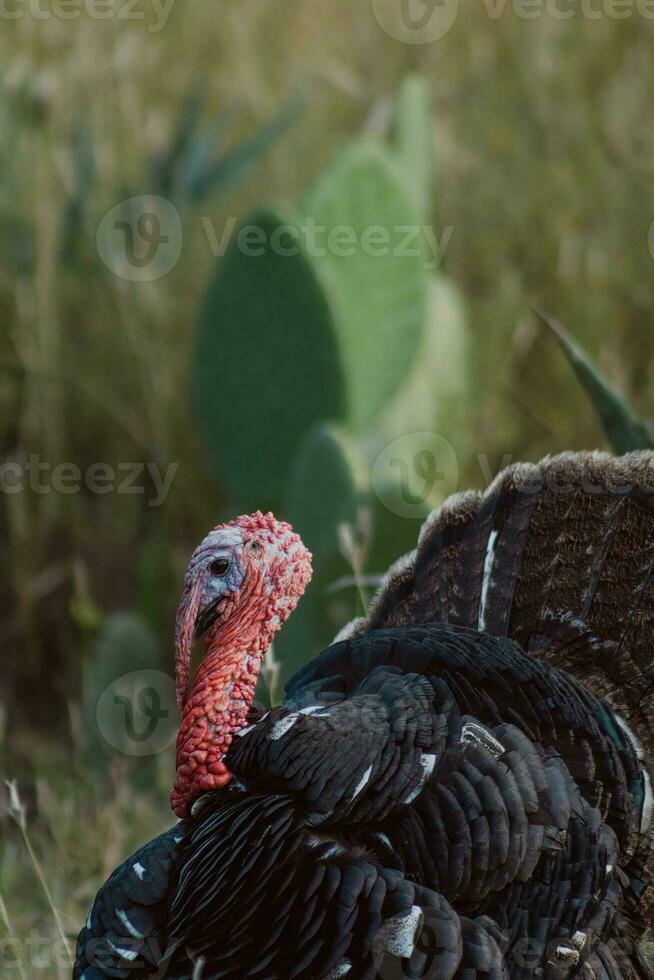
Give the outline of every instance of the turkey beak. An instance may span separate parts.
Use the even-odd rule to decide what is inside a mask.
[[[177,613],[175,629],[175,663],[177,702],[181,711],[186,700],[188,688],[192,649],[196,633],[196,628],[199,612],[202,588],[201,575],[196,575],[195,580],[186,585]]]

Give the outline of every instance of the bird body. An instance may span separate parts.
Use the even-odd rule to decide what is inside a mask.
[[[503,472],[484,495],[467,493],[451,499],[425,523],[417,549],[390,570],[366,618],[350,624],[333,644],[290,680],[283,706],[266,711],[251,706],[255,677],[269,641],[295,605],[308,581],[310,557],[289,526],[255,514],[210,533],[191,559],[177,625],[178,692],[183,711],[172,803],[181,821],[121,864],[98,894],[79,940],[74,977],[84,980],[120,977],[347,980],[527,978],[605,980],[654,977],[654,843],[651,779],[654,756],[654,454],[640,453],[617,459],[601,454],[569,454]],[[205,633],[206,653],[187,698],[189,649],[197,632]]]

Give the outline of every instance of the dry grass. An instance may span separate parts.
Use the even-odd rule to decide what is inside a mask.
[[[105,772],[83,762],[82,736],[61,707],[80,700],[80,673],[98,617],[107,610],[137,605],[167,640],[179,571],[188,548],[225,503],[221,488],[208,473],[189,410],[189,348],[197,303],[213,261],[200,220],[204,212],[218,224],[263,199],[297,198],[334,151],[357,132],[377,129],[401,76],[417,68],[431,81],[440,164],[437,222],[455,227],[444,265],[465,294],[470,314],[473,365],[461,411],[443,433],[461,454],[462,481],[479,485],[484,479],[475,454],[484,453],[496,469],[505,453],[535,458],[547,451],[602,445],[601,433],[559,353],[527,313],[530,301],[552,310],[589,348],[645,416],[654,402],[654,355],[651,341],[654,277],[647,236],[653,217],[654,130],[648,124],[654,68],[650,57],[652,21],[521,21],[509,12],[491,22],[482,5],[462,4],[456,27],[436,46],[417,48],[394,43],[377,27],[369,4],[330,0],[227,0],[175,6],[165,30],[152,34],[142,22],[21,19],[4,23],[0,35],[0,155],[0,317],[0,440],[6,458],[22,459],[35,452],[54,462],[157,460],[181,464],[165,509],[148,513],[139,498],[19,494],[0,498],[3,582],[0,598],[3,686],[7,696],[6,772],[20,781],[32,846],[66,935],[74,936],[99,882],[126,853],[165,824],[166,759],[161,762],[162,779],[118,764]],[[197,78],[209,91],[203,120],[229,119],[232,143],[247,135],[299,90],[307,96],[308,110],[244,184],[186,213],[183,256],[172,274],[144,287],[114,279],[97,259],[93,237],[100,217],[123,196],[147,190],[147,162],[170,141],[186,91]],[[56,924],[18,828],[2,817],[4,848],[0,858],[0,928],[24,941],[33,927],[56,939]],[[77,185],[73,163],[80,130],[93,148],[95,176]],[[61,250],[67,207],[81,193],[85,215],[63,260]],[[29,971],[26,976],[59,976],[53,968]]]
[[[99,885],[133,849],[175,821],[166,806],[163,785],[144,783],[125,765],[117,763],[104,775],[91,769],[64,772],[69,761],[56,752],[47,755],[47,775],[37,777],[26,788],[25,801],[14,792],[14,808],[6,807],[3,830],[4,846],[0,868],[0,915],[5,933],[0,962],[9,969],[22,970],[25,977],[57,980],[70,977],[69,957],[74,948],[76,938]],[[11,945],[6,942],[7,936],[15,940]]]

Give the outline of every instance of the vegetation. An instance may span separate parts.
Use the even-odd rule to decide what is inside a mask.
[[[654,378],[650,317],[654,307],[652,166],[654,134],[647,124],[653,69],[649,53],[654,25],[647,19],[520,20],[509,6],[494,20],[482,5],[461,5],[456,24],[443,40],[425,47],[399,44],[383,33],[369,5],[333,0],[245,0],[188,11],[175,4],[163,29],[153,32],[151,10],[144,21],[21,17],[3,24],[0,117],[0,312],[0,434],[3,462],[19,466],[26,488],[0,494],[2,644],[0,733],[6,776],[18,781],[0,816],[0,938],[16,937],[25,976],[67,976],[54,957],[60,930],[73,937],[98,884],[129,849],[167,824],[172,749],[137,758],[117,752],[97,723],[97,702],[112,680],[133,669],[170,670],[172,616],[188,552],[209,526],[246,507],[271,507],[297,524],[316,556],[316,577],[304,602],[280,638],[268,676],[273,689],[365,605],[379,574],[415,541],[422,514],[452,489],[484,485],[510,457],[532,459],[562,449],[648,445]],[[169,274],[143,282],[114,275],[96,239],[102,220],[119,202],[144,193],[172,201],[182,226],[181,252]],[[159,507],[151,470],[143,470],[135,492],[53,491],[52,470],[65,462],[79,468],[178,465]],[[434,228],[438,249],[422,230],[415,255],[373,255],[358,245],[373,225],[393,236],[398,226]],[[306,237],[307,219],[331,229],[346,225],[357,242],[353,255],[320,254]],[[236,237],[248,225],[264,230],[263,255],[246,256]],[[37,968],[26,944],[32,929],[49,938],[49,965]],[[269,243],[280,228],[298,252],[284,258]],[[567,326],[553,336],[536,309]],[[34,490],[34,459],[47,465]]]

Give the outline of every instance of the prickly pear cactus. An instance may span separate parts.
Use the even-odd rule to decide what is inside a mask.
[[[342,430],[332,425],[321,425],[310,432],[300,448],[290,472],[286,508],[288,516],[317,560],[337,550],[339,545],[339,528],[343,523],[353,523],[363,490],[364,467],[354,444]]]
[[[428,221],[434,210],[434,188],[437,164],[435,138],[435,126],[427,83],[419,75],[409,75],[402,83],[398,92],[394,112],[392,148],[413,199],[416,212],[422,222]]]
[[[420,224],[414,204],[390,153],[383,146],[372,143],[357,143],[346,149],[331,165],[304,201],[303,211],[326,230],[328,247],[313,260],[331,303],[343,356],[343,364],[348,390],[348,419],[356,431],[365,430],[396,391],[411,369],[424,329],[427,310],[427,275],[420,239]]]
[[[253,226],[247,238],[236,237],[211,280],[199,320],[193,376],[194,402],[214,470],[237,508],[274,506],[296,526],[314,555],[314,577],[304,599],[275,644],[275,689],[331,639],[344,622],[363,612],[374,585],[372,578],[413,545],[431,499],[406,507],[407,488],[395,471],[374,478],[375,458],[400,435],[434,429],[443,418],[445,393],[455,391],[465,362],[465,325],[462,304],[454,286],[428,264],[434,257],[432,216],[435,179],[434,126],[425,84],[411,75],[399,89],[389,141],[358,141],[348,146],[326,167],[294,212],[259,211],[246,223]]]
[[[90,758],[99,766],[116,757],[151,760],[173,744],[177,720],[174,677],[161,667],[157,642],[150,627],[137,613],[125,612],[112,614],[106,621],[95,642],[83,674],[83,694],[84,730],[90,737]]]
[[[293,224],[268,209],[254,214],[244,225],[253,228],[261,245],[245,250],[243,237],[237,236],[209,284],[199,321],[194,364],[194,398],[197,415],[213,468],[223,484],[245,505],[266,506],[281,498],[292,459],[306,433],[319,421],[343,418],[345,411],[343,369],[331,306],[312,265],[299,242],[293,247]],[[280,250],[281,235],[291,236]]]
[[[367,488],[365,482],[366,469],[355,445],[339,427],[325,424],[313,430],[303,442],[291,469],[284,513],[302,536],[313,555],[314,577],[302,601],[277,640],[275,651],[281,665],[281,677],[284,682],[313,654],[330,641],[343,619],[352,618],[356,611],[356,593],[353,587],[341,593],[332,591],[334,582],[354,574],[351,562],[342,551],[343,540],[356,524],[359,509],[364,503]]]

